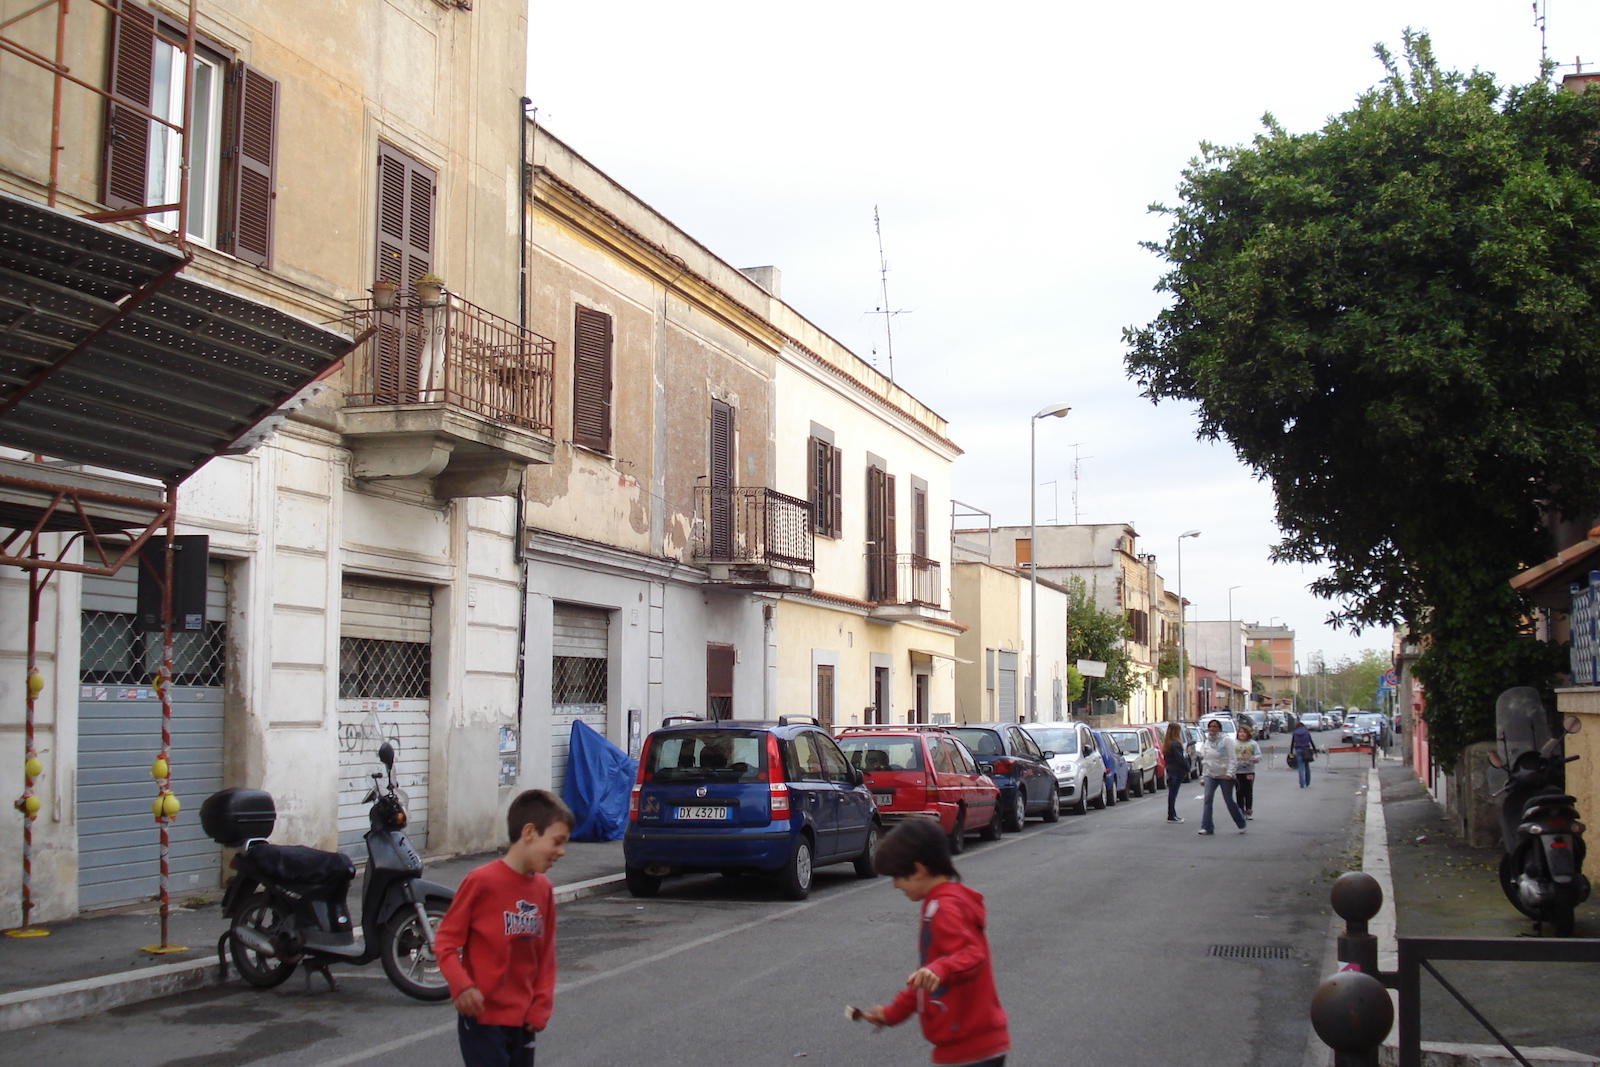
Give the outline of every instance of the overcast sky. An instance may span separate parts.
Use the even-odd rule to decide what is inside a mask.
[[[1294,626],[1303,665],[1319,649],[1330,659],[1389,644],[1387,631],[1355,635],[1324,626],[1329,606],[1305,590],[1314,571],[1267,562],[1276,534],[1271,493],[1223,446],[1196,441],[1190,407],[1144,401],[1123,371],[1122,326],[1147,323],[1163,304],[1153,289],[1161,263],[1137,244],[1166,233],[1150,202],[1171,202],[1180,171],[1202,141],[1232,145],[1252,138],[1268,110],[1291,131],[1315,130],[1382,77],[1373,43],[1398,44],[1406,26],[1428,31],[1445,67],[1494,71],[1504,85],[1536,78],[1541,46],[1529,0],[1347,0],[1339,5],[1226,0],[1216,3],[994,3],[974,5],[816,0],[805,3],[627,2],[531,5],[529,91],[543,125],[734,266],[777,265],[788,304],[887,371],[873,220],[875,204],[882,214],[894,323],[895,379],[949,420],[951,435],[967,452],[954,466],[954,495],[1009,524],[1028,521],[1028,417],[1049,402],[1072,403],[1071,416],[1039,423],[1039,521],[1073,521],[1073,447],[1080,444],[1079,522],[1132,522],[1170,584],[1176,584],[1176,535],[1198,527],[1202,537],[1184,542],[1183,586],[1196,618],[1225,618],[1230,585],[1235,617]],[[1600,3],[1549,0],[1547,30],[1552,59],[1600,67]],[[1404,506],[1373,485],[1373,507]]]

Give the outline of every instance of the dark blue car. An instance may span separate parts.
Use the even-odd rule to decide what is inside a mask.
[[[675,723],[652,732],[645,741],[624,839],[625,884],[635,897],[655,896],[664,877],[695,873],[764,873],[776,876],[785,897],[803,900],[810,892],[814,867],[851,861],[859,878],[874,877],[873,854],[881,828],[872,794],[865,788],[862,772],[848,762],[827,732],[812,723],[785,718],[777,722],[728,720]]]
[[[1103,729],[1094,729],[1092,732],[1100,749],[1106,768],[1106,806],[1112,806],[1119,800],[1126,800],[1128,796],[1128,783],[1129,769],[1126,759],[1110,736]]]
[[[1005,830],[1013,832],[1021,831],[1026,818],[1037,815],[1047,822],[1057,822],[1060,816],[1060,801],[1057,780],[1048,760],[1055,753],[1043,751],[1029,734],[1015,723],[967,724],[941,727],[966,745],[976,760],[980,770],[991,777],[1000,790],[1000,801]]]

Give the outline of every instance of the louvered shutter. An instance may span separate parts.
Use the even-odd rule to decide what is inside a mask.
[[[107,102],[101,200],[112,209],[146,206],[151,120],[135,111]],[[113,20],[110,62],[110,84],[113,93],[148,110],[151,104],[155,41],[155,16],[153,11],[129,0],[120,3],[121,18]]]
[[[230,76],[220,229],[222,249],[249,263],[265,267],[271,264],[275,197],[275,156],[279,91],[279,84],[246,64],[236,64]]]
[[[710,452],[711,534],[712,554],[719,559],[729,559],[732,551],[732,507],[734,428],[734,409],[723,401],[713,400],[711,406]]]
[[[831,535],[836,538],[842,536],[842,485],[843,481],[842,462],[842,451],[836,447],[831,449],[829,460],[829,503]]]
[[[895,477],[886,473],[883,477],[883,519],[882,558],[884,600],[897,601],[897,573],[896,564],[897,538]]]
[[[928,515],[926,491],[913,488],[913,552],[920,557],[928,557]]]
[[[816,436],[808,437],[808,466],[809,476],[808,497],[813,509],[815,532],[823,536],[832,536],[831,519],[831,508],[828,481],[830,461],[830,446]]]
[[[573,440],[580,445],[609,453],[611,444],[611,351],[612,343],[611,318],[608,314],[581,307],[575,309]]]
[[[376,278],[395,282],[402,290],[433,268],[432,225],[436,183],[436,173],[406,155],[380,142],[378,164]],[[419,393],[424,333],[420,310],[411,305],[392,314],[380,315],[373,351],[372,385],[375,403],[408,403],[423,400]]]

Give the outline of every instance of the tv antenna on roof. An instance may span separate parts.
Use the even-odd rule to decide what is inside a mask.
[[[897,315],[907,313],[903,310],[890,310],[887,288],[888,265],[884,253],[880,216],[878,206],[874,204],[874,221],[880,257],[881,306],[868,313],[883,316],[885,325],[888,366],[888,377],[894,382],[894,366],[892,340],[892,318]]]
[[[1533,22],[1540,34],[1541,56],[1541,70],[1548,61],[1547,40],[1546,32],[1548,0],[1532,0]]]
[[[1078,454],[1082,443],[1072,443],[1074,451],[1072,500],[1074,525],[1078,525],[1080,521],[1079,514],[1079,496],[1081,476],[1081,461],[1086,458],[1091,459],[1096,457],[1083,457]]]

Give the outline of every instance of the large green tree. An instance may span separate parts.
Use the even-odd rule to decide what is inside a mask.
[[[1401,59],[1377,49],[1388,77],[1316,132],[1292,135],[1271,119],[1248,147],[1204,146],[1181,179],[1166,241],[1150,247],[1172,265],[1158,285],[1173,301],[1148,326],[1126,330],[1128,369],[1150,398],[1198,401],[1201,437],[1223,438],[1274,489],[1282,541],[1273,549],[1276,560],[1329,564],[1313,591],[1336,602],[1330,619],[1355,629],[1404,621],[1428,640],[1416,672],[1427,688],[1430,735],[1443,761],[1489,731],[1495,694],[1513,684],[1547,684],[1561,653],[1525,634],[1528,607],[1506,584],[1516,571],[1552,554],[1546,516],[1590,514],[1600,482],[1600,198],[1597,194],[1600,93],[1571,94],[1545,80],[1506,89],[1488,73],[1441,70],[1426,36],[1407,32]]]
[[[1092,679],[1092,690],[1089,694],[1095,699],[1108,698],[1124,704],[1131,698],[1135,685],[1133,666],[1125,650],[1124,641],[1131,633],[1129,622],[1121,611],[1098,607],[1088,586],[1081,577],[1072,577],[1065,583],[1068,594],[1068,650],[1070,659],[1100,661],[1106,664],[1106,677]]]

